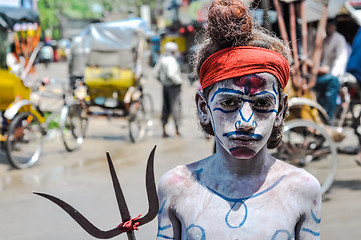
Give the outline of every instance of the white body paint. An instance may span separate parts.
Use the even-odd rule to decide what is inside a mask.
[[[319,183],[313,176],[301,169],[296,168],[274,158],[267,153],[267,141],[271,134],[273,125],[280,124],[282,117],[282,108],[279,112],[279,98],[277,90],[277,80],[271,75],[267,73],[255,75],[266,80],[265,84],[250,91],[244,87],[235,85],[233,80],[226,80],[216,84],[211,91],[207,104],[198,97],[199,115],[206,114],[212,123],[214,131],[217,137],[217,153],[209,157],[186,166],[178,166],[161,177],[159,185],[159,199],[160,205],[158,234],[157,239],[219,240],[254,239],[319,239],[321,207],[321,192]],[[258,99],[265,97],[268,101],[260,101],[266,105],[260,106]],[[235,152],[230,149],[240,146],[242,151]],[[273,92],[277,94],[276,98],[266,96]],[[265,111],[265,109],[274,109],[277,111]],[[236,99],[241,99],[236,106]],[[241,124],[234,124],[241,119]],[[227,134],[235,131],[239,131],[234,134]],[[244,150],[246,154],[240,153]],[[258,138],[253,136],[263,136]]]

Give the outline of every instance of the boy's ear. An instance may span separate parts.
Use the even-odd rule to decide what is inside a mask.
[[[207,103],[203,94],[201,91],[197,91],[195,99],[196,101],[197,111],[200,122],[203,125],[207,125],[210,121],[209,115],[208,112]]]
[[[280,126],[282,123],[282,122],[285,117],[286,113],[286,109],[288,105],[288,95],[285,93],[283,93],[282,96],[282,100],[279,105],[279,110],[276,117],[274,125],[276,126]]]

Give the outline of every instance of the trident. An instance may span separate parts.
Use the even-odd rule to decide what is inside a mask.
[[[156,147],[156,145],[151,152],[148,159],[146,171],[146,187],[149,207],[148,212],[144,217],[140,218],[141,214],[136,218],[131,218],[126,201],[117,177],[109,152],[106,153],[110,172],[121,217],[123,222],[113,229],[105,231],[101,230],[94,225],[75,209],[64,201],[51,195],[43,193],[35,192],[33,193],[48,199],[56,204],[69,214],[84,230],[94,237],[101,239],[109,239],[126,232],[129,240],[135,240],[134,230],[138,230],[138,227],[147,223],[154,219],[157,215],[159,209],[159,205],[154,177],[154,154]]]

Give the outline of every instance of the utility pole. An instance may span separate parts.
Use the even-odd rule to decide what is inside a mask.
[[[272,28],[270,24],[268,12],[268,8],[269,9],[271,8],[269,0],[261,0],[260,5],[264,12],[263,19],[263,27],[269,30],[272,30]]]

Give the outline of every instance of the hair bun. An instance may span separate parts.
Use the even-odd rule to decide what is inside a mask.
[[[208,24],[207,33],[210,39],[221,47],[231,47],[237,45],[242,45],[250,39],[252,31],[253,23],[252,17],[242,0],[215,0],[211,5],[208,14]]]

